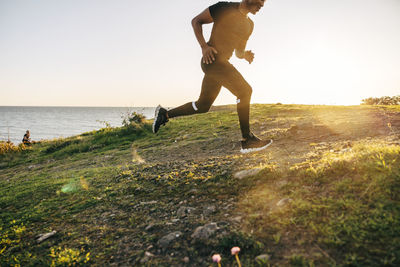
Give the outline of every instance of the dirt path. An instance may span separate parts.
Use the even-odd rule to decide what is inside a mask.
[[[333,109],[329,111],[322,109],[310,110],[307,114],[301,113],[291,117],[286,114],[276,114],[265,119],[259,114],[255,114],[252,118],[251,125],[254,133],[263,138],[271,138],[275,141],[267,150],[243,156],[240,152],[240,136],[238,132],[230,131],[222,136],[215,137],[211,136],[206,140],[186,142],[178,142],[172,146],[164,147],[155,146],[151,148],[139,149],[138,152],[146,162],[158,163],[194,161],[199,162],[205,161],[210,158],[221,157],[229,157],[246,159],[257,158],[253,163],[257,165],[268,160],[272,160],[284,166],[301,161],[308,157],[317,155],[327,150],[339,150],[351,147],[354,142],[365,139],[381,139],[397,141],[400,131],[400,113],[383,109],[357,109],[350,107],[346,107],[339,109]],[[225,110],[234,111],[234,107],[219,107],[213,110]],[[286,111],[286,113],[298,113],[297,109]]]

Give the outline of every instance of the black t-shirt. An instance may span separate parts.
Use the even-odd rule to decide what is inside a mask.
[[[236,2],[219,2],[209,7],[210,13],[214,21],[214,23],[210,39],[208,44],[213,47],[218,51],[217,60],[228,60],[232,55],[233,51],[239,47],[241,43],[246,43],[253,30],[254,24],[252,20],[239,11],[239,7],[240,3]]]

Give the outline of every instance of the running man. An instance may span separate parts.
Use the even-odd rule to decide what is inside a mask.
[[[243,141],[241,141],[241,152],[244,153],[261,150],[269,146],[273,140],[262,140],[255,136],[250,130],[249,124],[250,102],[252,92],[252,88],[238,71],[229,61],[234,51],[236,56],[247,61],[250,65],[254,58],[254,53],[249,50],[245,50],[247,42],[253,30],[254,24],[252,20],[248,17],[248,13],[256,14],[264,5],[266,0],[243,0],[240,2],[219,2],[211,6],[198,15],[192,20],[192,24],[195,35],[201,47],[203,55],[201,65],[204,75],[200,96],[197,101],[191,102],[170,110],[158,106],[155,113],[155,117],[153,125],[153,132],[157,133],[161,125],[165,125],[170,119],[175,117],[208,112],[211,106],[219,93],[222,86],[226,88],[237,97],[237,109]],[[203,33],[202,24],[214,23],[211,35],[209,42],[206,42]]]

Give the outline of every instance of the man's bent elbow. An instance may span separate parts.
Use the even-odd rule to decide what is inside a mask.
[[[192,19],[191,24],[193,28],[195,28],[197,24],[198,26],[200,24],[198,18],[196,17]]]
[[[237,58],[242,59],[244,58],[244,52],[239,50],[235,50],[235,54]]]

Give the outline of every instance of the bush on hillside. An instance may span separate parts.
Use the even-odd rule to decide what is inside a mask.
[[[0,141],[0,155],[1,155],[5,154],[9,152],[15,152],[22,151],[27,149],[27,146],[26,146],[22,143],[17,146],[15,145],[11,142],[6,142]]]
[[[362,104],[365,105],[400,105],[400,95],[396,96],[390,97],[389,96],[385,96],[378,98],[374,98],[372,97],[365,99],[362,100]]]
[[[129,112],[123,116],[122,115],[123,120],[122,123],[124,127],[128,127],[132,125],[133,124],[140,124],[144,123],[145,119],[145,117],[144,115],[133,111],[134,112]]]

